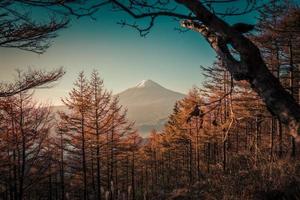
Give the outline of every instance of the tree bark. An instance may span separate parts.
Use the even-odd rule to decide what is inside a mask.
[[[228,24],[209,11],[200,1],[192,0],[177,0],[177,2],[184,5],[188,9],[197,17],[199,21],[186,20],[182,22],[182,26],[192,29],[201,33],[205,37],[212,47],[221,58],[225,64],[225,66],[232,75],[235,80],[246,80],[263,100],[271,113],[279,118],[281,122],[288,125],[290,134],[295,137],[298,142],[300,139],[300,107],[290,94],[285,90],[278,80],[267,68],[258,48],[248,39]],[[236,60],[231,54],[227,46],[230,45],[239,53],[240,60]]]

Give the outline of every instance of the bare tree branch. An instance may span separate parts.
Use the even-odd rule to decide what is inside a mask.
[[[65,73],[66,72],[62,69],[64,68],[60,68],[47,72],[40,70],[29,70],[25,72],[20,74],[20,80],[14,83],[6,84],[4,83],[0,84],[0,97],[7,97],[12,96],[23,91],[39,87],[45,87],[49,86],[49,84],[54,82],[60,79]]]
[[[57,36],[57,31],[66,27],[69,22],[69,20],[65,17],[59,20],[54,18],[52,18],[47,22],[44,23],[36,22],[33,18],[29,13],[17,8],[17,10],[14,6],[15,1],[2,1],[0,4],[0,47],[9,48],[17,48],[23,50],[30,51],[36,53],[44,53],[50,45],[50,40]]]

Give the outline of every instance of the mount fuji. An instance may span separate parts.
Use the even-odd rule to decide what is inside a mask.
[[[120,101],[120,105],[122,105],[128,109],[127,115],[129,120],[135,121],[136,127],[142,136],[147,136],[152,129],[161,130],[164,124],[167,120],[168,115],[171,114],[173,108],[176,101],[181,99],[185,97],[185,95],[165,88],[157,83],[151,80],[143,80],[134,87],[128,89],[118,94]]]

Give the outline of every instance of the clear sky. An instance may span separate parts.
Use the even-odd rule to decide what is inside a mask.
[[[179,92],[186,93],[194,85],[200,86],[203,80],[199,65],[209,66],[215,61],[215,54],[208,44],[199,34],[194,32],[180,33],[173,30],[179,24],[168,18],[161,18],[156,24],[149,35],[145,38],[140,37],[137,31],[127,27],[122,28],[116,23],[126,15],[119,13],[109,13],[105,11],[96,15],[97,21],[88,18],[74,19],[68,28],[59,32],[59,36],[53,40],[52,46],[45,53],[41,55],[14,49],[0,48],[0,79],[6,81],[13,79],[15,69],[25,69],[29,67],[47,69],[63,66],[67,73],[53,88],[49,89],[37,90],[35,94],[37,98],[58,105],[61,97],[66,97],[71,88],[74,81],[80,71],[84,70],[88,76],[93,69],[99,70],[106,87],[116,93],[126,89],[135,85],[143,79],[150,79],[160,84],[165,87]],[[255,23],[255,18],[253,14],[229,20],[233,21],[241,21],[251,23]]]

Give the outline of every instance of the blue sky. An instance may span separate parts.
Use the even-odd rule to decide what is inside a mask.
[[[106,87],[116,93],[126,89],[135,85],[143,79],[150,79],[162,85],[167,88],[180,92],[185,93],[194,85],[200,86],[203,80],[199,66],[202,65],[207,66],[212,64],[215,59],[215,54],[204,39],[197,33],[193,32],[181,33],[174,31],[174,27],[178,27],[178,23],[168,18],[161,18],[152,29],[150,34],[145,38],[140,37],[137,31],[127,27],[122,28],[116,23],[127,15],[119,13],[109,13],[105,11],[96,14],[97,21],[88,18],[74,19],[68,28],[59,32],[59,37],[54,39],[51,47],[44,54],[40,55],[15,49],[0,48],[1,61],[0,66],[0,80],[9,81],[13,79],[15,69],[25,69],[29,67],[47,69],[63,66],[67,73],[53,88],[45,90],[37,90],[35,93],[36,98],[40,100],[49,102],[56,105],[61,104],[60,97],[66,97],[70,89],[79,72],[84,70],[88,76],[93,69],[97,69],[100,73],[104,81]],[[252,23],[256,22],[254,14],[241,17],[228,19],[232,22],[237,21]]]

